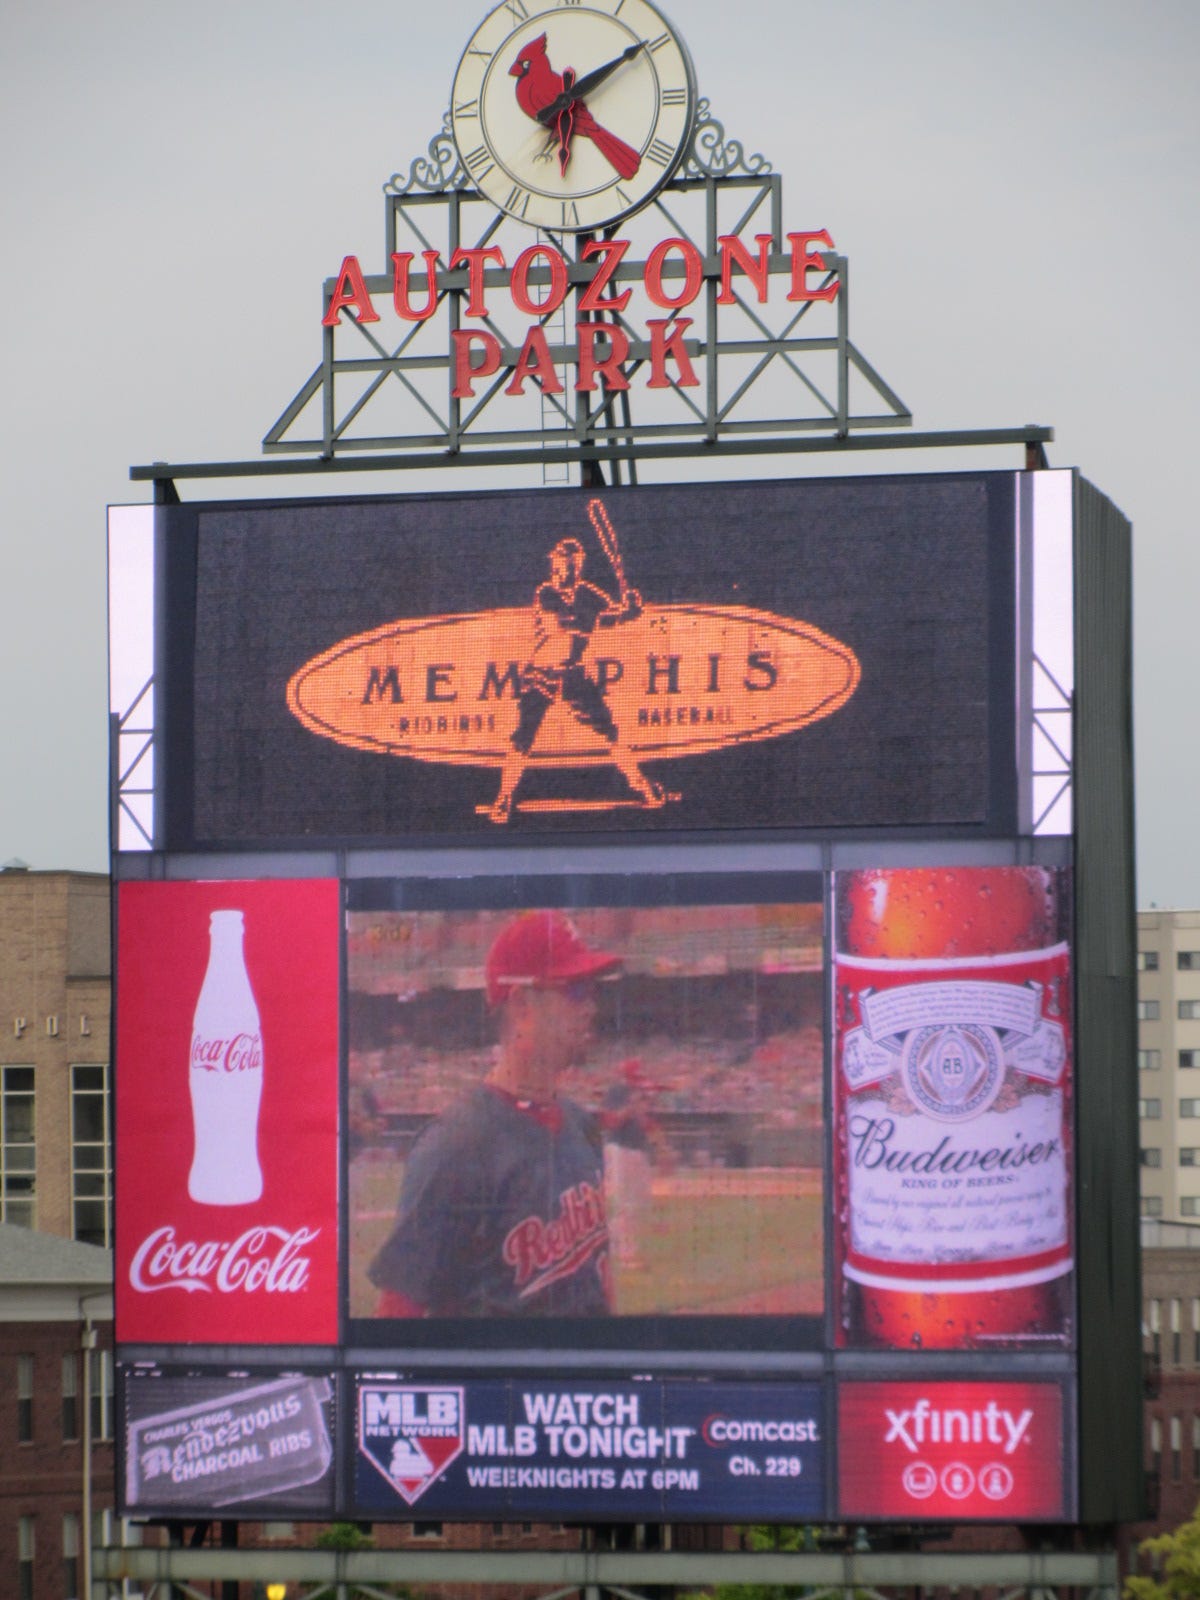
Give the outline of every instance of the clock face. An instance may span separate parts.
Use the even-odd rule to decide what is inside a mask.
[[[466,48],[455,75],[451,103],[452,127],[461,158],[478,189],[500,209],[534,227],[571,231],[590,230],[615,221],[644,205],[672,174],[690,139],[696,100],[693,70],[685,46],[661,14],[646,0],[506,0],[486,16]]]

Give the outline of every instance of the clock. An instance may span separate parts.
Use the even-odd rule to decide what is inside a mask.
[[[568,232],[591,230],[613,223],[646,205],[670,177],[686,151],[697,104],[694,74],[686,46],[650,0],[506,0],[485,17],[465,49],[454,77],[451,100],[452,128],[462,163],[481,193],[501,210],[533,227]]]

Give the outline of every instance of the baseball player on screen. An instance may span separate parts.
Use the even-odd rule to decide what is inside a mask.
[[[587,670],[585,656],[594,630],[637,620],[643,610],[639,591],[627,587],[618,559],[608,554],[621,589],[618,597],[582,578],[586,552],[578,539],[564,538],[549,551],[550,577],[538,586],[533,599],[534,641],[532,656],[522,669],[518,719],[502,769],[498,796],[486,812],[491,821],[505,824],[511,815],[518,786],[547,713],[556,702],[563,701],[575,721],[599,735],[609,744],[611,759],[623,775],[637,802],[648,807],[660,807],[667,800],[661,785],[646,777],[630,751],[620,746],[618,730],[599,679]],[[595,523],[615,542],[615,537],[598,501],[592,501]]]
[[[608,1241],[603,1194],[604,1166],[599,1129],[585,1110],[557,1092],[560,1074],[584,1056],[593,1035],[597,982],[621,966],[619,956],[589,947],[562,912],[533,910],[508,921],[494,942],[485,963],[486,999],[498,1018],[499,1046],[495,1065],[486,1079],[423,1131],[406,1162],[397,1214],[391,1234],[369,1267],[369,1278],[381,1290],[377,1316],[592,1316],[608,1313],[607,1259]]]

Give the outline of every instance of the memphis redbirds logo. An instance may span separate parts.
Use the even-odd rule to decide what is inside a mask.
[[[383,1383],[361,1385],[358,1394],[358,1450],[408,1504],[413,1505],[462,1452],[465,1432],[465,1405],[463,1388]]]

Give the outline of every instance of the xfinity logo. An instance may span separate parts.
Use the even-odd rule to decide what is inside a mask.
[[[1026,1436],[1034,1414],[1030,1407],[1017,1414],[990,1401],[985,1407],[968,1410],[960,1408],[935,1408],[927,1398],[921,1398],[909,1409],[901,1411],[885,1408],[885,1414],[889,1427],[884,1443],[899,1440],[910,1453],[915,1454],[921,1446],[930,1443],[985,1443],[1002,1445],[1006,1454],[1011,1454]]]

